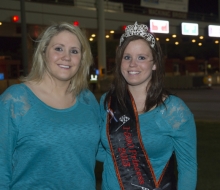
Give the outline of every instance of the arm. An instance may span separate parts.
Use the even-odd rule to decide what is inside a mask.
[[[104,94],[101,98],[100,103],[100,110],[101,116],[100,125],[100,129],[101,139],[102,137],[102,136],[105,132],[106,125],[105,120],[106,114],[106,110],[104,108]],[[104,162],[106,155],[106,151],[102,144],[101,140],[100,142],[99,147],[97,155],[97,160],[101,162]],[[101,131],[104,130],[104,133]]]
[[[1,95],[0,100],[0,149],[0,177],[0,189],[4,189],[5,190],[9,189],[9,186],[12,175],[12,161],[13,153],[15,148],[16,140],[17,133],[14,127],[15,123],[13,122],[12,111],[13,113],[12,107],[10,110],[9,107],[6,102],[5,104]]]
[[[100,141],[99,146],[96,158],[98,160],[96,161],[104,162],[106,154],[106,152],[101,142]]]
[[[191,190],[195,190],[196,188],[197,176],[197,167],[196,146],[196,129],[194,119],[192,114],[190,112],[190,116],[186,122],[185,122],[177,128],[175,129],[174,133],[174,139],[173,141],[174,145],[174,149],[176,156],[177,160],[178,178],[178,190],[186,190],[184,189]]]

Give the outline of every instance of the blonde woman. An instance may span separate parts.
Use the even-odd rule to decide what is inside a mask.
[[[8,88],[0,97],[0,177],[0,189],[26,190],[33,189],[39,190],[48,189],[67,190],[74,189],[81,190],[90,189],[95,190],[95,177],[94,172],[97,148],[100,137],[99,134],[99,106],[94,96],[87,88],[87,78],[90,66],[92,62],[92,57],[88,41],[79,28],[67,23],[60,23],[49,26],[37,39],[37,45],[33,59],[33,66],[28,76],[23,78],[21,84],[14,85]]]

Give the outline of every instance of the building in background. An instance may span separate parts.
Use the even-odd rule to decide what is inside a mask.
[[[106,64],[107,73],[111,73],[114,66],[115,49],[117,48],[119,39],[126,25],[132,24],[136,21],[149,25],[151,20],[167,22],[169,25],[165,28],[166,32],[162,33],[160,31],[161,25],[154,21],[155,32],[164,52],[166,61],[165,66],[167,75],[194,75],[195,73],[206,74],[208,73],[213,74],[219,71],[219,36],[209,36],[208,32],[209,25],[219,25],[219,18],[215,15],[211,15],[192,13],[188,13],[188,0],[175,1],[169,0],[158,1],[150,0],[140,0],[139,3],[132,3],[120,1],[104,1],[105,26],[106,42]],[[72,23],[79,26],[83,30],[90,41],[92,52],[94,57],[95,67],[98,67],[96,59],[98,55],[97,40],[98,23],[97,14],[96,0],[26,0],[25,5],[26,11],[28,59],[30,65],[34,46],[34,41],[44,28],[48,25],[54,22],[59,22],[63,21]],[[22,73],[21,54],[21,37],[20,0],[8,0],[0,2],[0,73],[4,73],[4,78],[16,78]],[[198,26],[196,35],[190,32],[196,31],[189,26],[184,28],[185,32],[184,34],[182,23],[195,24]],[[195,60],[187,60],[187,57],[195,57]],[[167,7],[169,4],[169,10]]]

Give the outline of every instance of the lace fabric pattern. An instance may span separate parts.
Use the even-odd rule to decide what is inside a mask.
[[[178,169],[178,190],[184,190],[186,189],[191,190],[195,189],[197,176],[196,146],[196,129],[193,115],[185,103],[181,99],[176,96],[171,95],[164,101],[165,105],[161,105],[150,111],[139,115],[139,120],[142,139],[145,148],[148,155],[157,179],[157,181],[166,164],[173,152],[175,153]],[[104,108],[104,99],[105,95],[103,95],[100,102],[101,110],[101,114],[103,118],[103,122],[101,130],[101,138],[103,149],[98,151],[103,154],[104,160],[103,184],[103,189],[120,189],[115,173],[114,166],[110,152],[109,146],[106,135],[106,111]],[[102,153],[106,151],[106,154]]]
[[[49,189],[76,189],[80,190],[87,189],[95,190],[95,179],[94,170],[97,150],[100,137],[99,123],[100,118],[98,102],[90,91],[83,92],[78,96],[75,104],[69,108],[63,109],[57,109],[49,106],[42,101],[24,84],[17,84],[8,88],[0,97],[0,173],[0,189],[12,189],[16,190],[23,189],[45,189],[46,186]],[[81,180],[81,183],[76,183]]]
[[[169,97],[167,101],[166,108],[164,105],[163,107],[160,111],[160,113],[162,117],[173,129],[177,129],[178,128],[182,125],[187,122],[189,118],[192,114],[188,107],[185,104],[181,99],[174,98],[173,97],[171,102]]]
[[[30,108],[30,105],[27,98],[27,94],[21,95],[20,96],[13,92],[10,92],[3,94],[1,100],[4,105],[8,104],[8,106],[5,106],[9,108],[11,117],[13,118],[17,118],[19,116],[23,116],[27,113]],[[12,91],[16,91],[16,89],[15,89]]]

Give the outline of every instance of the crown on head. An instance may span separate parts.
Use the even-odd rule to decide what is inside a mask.
[[[120,47],[122,43],[125,39],[126,38],[132,36],[140,36],[142,37],[149,42],[151,47],[154,48],[155,44],[155,38],[148,30],[148,29],[147,25],[142,24],[140,25],[136,24],[138,23],[136,21],[134,25],[128,25],[125,30],[125,33],[121,36],[119,45]]]

